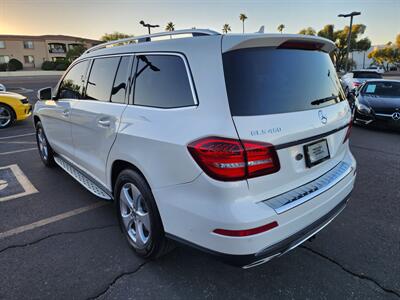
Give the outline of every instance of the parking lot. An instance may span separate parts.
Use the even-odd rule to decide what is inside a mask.
[[[83,299],[155,299],[186,299],[211,298],[216,299],[249,298],[370,299],[400,299],[400,134],[392,131],[354,127],[351,136],[351,147],[358,163],[358,178],[350,201],[346,210],[311,242],[307,242],[288,254],[256,268],[244,270],[226,265],[203,253],[180,246],[158,261],[145,261],[135,256],[124,239],[118,227],[113,205],[97,198],[59,168],[47,169],[42,163],[37,152],[32,120],[28,119],[0,132],[0,299],[62,299],[66,298]],[[0,79],[5,85],[28,95],[33,103],[35,93],[38,88],[55,85],[57,77]]]

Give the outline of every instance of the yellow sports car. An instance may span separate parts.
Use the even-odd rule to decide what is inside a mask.
[[[0,92],[0,130],[9,126],[15,121],[19,121],[25,119],[31,115],[32,107],[28,100],[25,96],[18,94],[10,92]]]

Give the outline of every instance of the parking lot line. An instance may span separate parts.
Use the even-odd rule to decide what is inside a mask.
[[[18,166],[17,164],[13,164],[13,165],[6,166],[4,167],[0,167],[0,170],[5,169],[10,169],[13,173],[16,179],[22,187],[24,191],[15,194],[9,195],[5,197],[0,197],[0,202],[8,201],[14,199],[32,194],[37,193],[38,193],[38,191],[28,179],[22,171]],[[3,185],[4,186],[6,182],[4,182]]]
[[[40,220],[30,224],[25,225],[0,233],[0,239],[2,239],[18,234],[44,226],[55,222],[69,218],[91,210],[101,207],[105,205],[109,204],[109,202],[104,201],[100,201],[90,205],[79,208],[60,214],[47,218]]]
[[[23,137],[28,136],[35,135],[35,133],[27,133],[29,134],[24,134],[16,135],[12,136],[0,137],[0,140],[15,138]]]
[[[17,153],[29,151],[37,150],[37,147],[33,147],[35,148],[30,148],[18,150],[11,151],[5,152],[0,153],[0,155],[5,155]]]

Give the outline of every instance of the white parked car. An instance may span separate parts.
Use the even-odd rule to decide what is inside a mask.
[[[0,92],[5,92],[6,91],[6,87],[2,84],[0,84]]]
[[[382,74],[385,72],[384,68],[381,66],[371,66],[367,68],[367,70],[371,70],[376,72]]]
[[[349,149],[351,112],[328,53],[336,47],[331,41],[313,36],[278,34],[221,35],[210,30],[184,30],[135,38],[130,38],[97,46],[87,51],[70,66],[54,91],[48,88],[38,91],[40,100],[35,104],[34,117],[40,156],[46,166],[57,164],[98,197],[115,201],[121,226],[130,245],[138,255],[153,259],[166,252],[172,239],[215,254],[228,262],[244,267],[252,267],[284,254],[316,234],[336,217],[345,207],[355,181],[356,163]],[[151,41],[155,36],[193,34],[185,38]]]
[[[375,70],[369,70],[365,69],[363,70],[355,70],[347,73],[341,77],[341,80],[344,91],[345,89],[345,94],[347,95],[352,92],[354,92],[365,82],[372,79],[383,79],[382,75]]]

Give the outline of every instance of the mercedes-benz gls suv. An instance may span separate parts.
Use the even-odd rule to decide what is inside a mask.
[[[207,30],[184,30],[111,42],[89,49],[71,65],[54,90],[46,88],[39,91],[39,99],[34,108],[34,119],[40,156],[46,166],[57,164],[93,193],[102,198],[115,201],[122,230],[134,251],[141,256],[153,259],[165,252],[171,240],[179,241],[210,252],[231,263],[244,267],[252,267],[284,254],[311,237],[333,220],[344,208],[354,185],[356,173],[356,163],[349,149],[351,112],[329,55],[335,46],[331,41],[313,36],[281,34],[257,34],[223,35]],[[160,36],[173,34],[173,38],[154,40]]]

